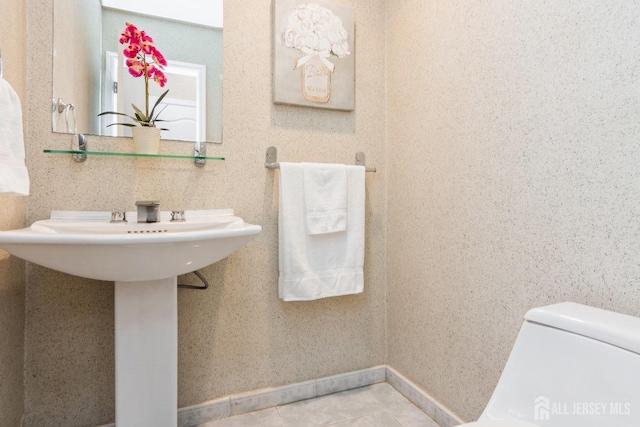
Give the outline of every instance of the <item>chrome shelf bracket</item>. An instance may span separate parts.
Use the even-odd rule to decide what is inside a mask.
[[[205,159],[201,157],[206,157],[206,147],[205,143],[200,141],[196,141],[194,145],[194,164],[198,167],[204,167],[206,164],[206,159]]]
[[[86,152],[88,151],[87,142],[87,137],[83,134],[79,134],[77,133],[72,135],[72,139],[71,150],[83,152],[84,153],[78,153],[72,155],[75,162],[80,163],[87,161],[87,156]]]

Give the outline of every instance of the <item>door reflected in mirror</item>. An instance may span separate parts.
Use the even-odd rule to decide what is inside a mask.
[[[132,104],[145,106],[145,87],[143,78],[135,78],[129,73],[119,40],[126,22],[131,22],[152,37],[155,46],[164,56],[167,62],[164,72],[168,80],[163,89],[151,80],[149,84],[149,104],[153,105],[161,94],[169,88],[169,92],[159,105],[161,127],[169,129],[162,132],[162,139],[193,141],[222,142],[222,0],[140,1],[135,2],[116,0],[54,0],[53,104],[57,107],[52,109],[52,124],[54,132],[118,136],[132,136],[127,126],[106,126],[115,122],[134,123],[123,116],[106,115],[98,117],[100,112],[111,111],[134,115]]]

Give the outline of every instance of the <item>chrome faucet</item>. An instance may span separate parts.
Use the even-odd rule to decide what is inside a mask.
[[[160,201],[136,201],[135,204],[137,207],[137,223],[153,223],[160,222]]]

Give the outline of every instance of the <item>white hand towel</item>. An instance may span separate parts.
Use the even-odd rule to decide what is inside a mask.
[[[0,77],[0,193],[4,193],[16,195],[29,195],[29,179],[27,170],[24,162],[25,156],[22,117],[22,111],[19,97],[7,81]]]
[[[302,163],[304,175],[304,192],[306,215],[306,223],[309,234],[315,235],[345,231],[347,227],[347,167],[342,164],[332,164]]]
[[[307,233],[304,191],[304,177],[303,166],[299,164],[281,162],[279,182],[279,270],[279,297],[286,301],[303,301],[343,295],[362,293],[363,289],[365,185],[365,168],[361,166],[347,166],[347,217],[348,227],[345,232],[311,235]]]

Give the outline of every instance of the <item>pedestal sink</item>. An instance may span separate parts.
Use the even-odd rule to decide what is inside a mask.
[[[175,427],[177,423],[177,276],[199,269],[222,259],[246,245],[261,231],[261,227],[246,223],[230,210],[185,211],[186,222],[170,222],[168,212],[162,212],[160,223],[138,223],[134,212],[127,213],[128,223],[110,223],[111,212],[82,212],[52,211],[49,219],[35,222],[30,228],[0,232],[0,247],[13,255],[49,268],[82,277],[115,282],[116,423],[117,427]]]

